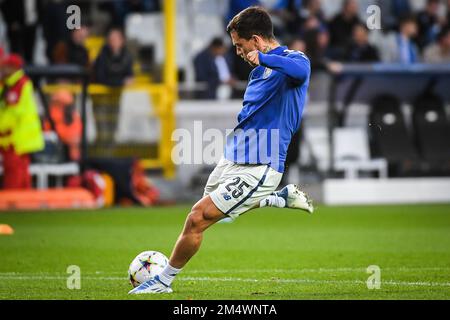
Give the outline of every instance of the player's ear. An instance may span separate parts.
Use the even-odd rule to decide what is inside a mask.
[[[256,35],[253,35],[251,41],[252,39],[255,46],[258,50],[260,50],[262,46],[261,40],[262,40],[260,36]]]

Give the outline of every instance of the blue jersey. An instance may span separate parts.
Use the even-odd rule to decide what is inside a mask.
[[[227,138],[225,150],[225,158],[236,163],[245,164],[265,164],[269,165],[278,172],[283,172],[288,148],[292,137],[299,129],[308,90],[310,74],[310,61],[303,53],[290,50],[283,46],[270,50],[267,54],[259,53],[260,65],[253,69],[249,77],[249,82],[244,95],[243,107],[238,116],[238,124]]]

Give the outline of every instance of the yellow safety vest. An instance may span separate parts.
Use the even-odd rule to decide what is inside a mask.
[[[16,153],[20,155],[39,151],[44,148],[44,140],[36,103],[34,98],[32,82],[26,76],[23,70],[19,70],[11,75],[4,81],[2,90],[0,89],[1,94],[0,107],[0,148],[7,148],[12,145]]]

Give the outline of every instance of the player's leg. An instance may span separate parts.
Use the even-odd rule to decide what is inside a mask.
[[[131,294],[148,293],[172,292],[170,286],[175,277],[189,260],[199,249],[203,236],[203,231],[212,224],[226,217],[214,204],[210,198],[209,194],[218,188],[224,169],[231,164],[222,158],[210,175],[205,187],[202,199],[195,204],[188,215],[182,232],[179,236],[172,253],[169,262],[160,275],[130,291]]]
[[[168,293],[172,292],[171,285],[175,277],[199,249],[203,238],[203,232],[209,227],[226,216],[214,204],[210,196],[206,196],[196,203],[192,208],[186,219],[183,229],[177,241],[170,257],[168,265],[164,269],[161,274],[130,291],[131,294],[152,293]]]
[[[267,206],[272,207],[285,208],[298,209],[313,213],[314,209],[312,201],[305,192],[300,189],[298,185],[290,184],[280,190],[272,194],[265,198],[261,201],[259,206],[263,207]]]
[[[252,207],[247,209],[251,209],[268,206],[272,207],[298,209],[313,213],[314,209],[312,201],[306,193],[301,190],[299,186],[292,184],[288,185],[276,192],[274,191],[278,186],[278,180],[282,173],[278,173],[272,169],[267,173],[264,185],[260,186],[256,194],[252,194]],[[229,161],[222,159],[211,174],[206,185],[204,197],[217,189],[222,182],[224,174],[222,174],[234,166]],[[218,222],[232,222],[234,217],[228,216]],[[262,197],[261,201],[255,202],[255,200]],[[216,200],[220,202],[221,198]]]
[[[209,176],[204,189],[204,193],[202,199],[195,204],[186,219],[182,233],[180,234],[173,250],[167,266],[160,275],[162,281],[170,285],[175,277],[198,250],[200,246],[203,236],[203,232],[211,225],[226,218],[226,215],[221,212],[216,206],[209,195],[216,190],[222,181],[223,173],[232,163],[222,158]]]
[[[313,213],[314,209],[312,201],[306,193],[301,190],[299,186],[292,184],[288,185],[276,192],[275,191],[278,186],[278,178],[283,175],[272,169],[266,173],[266,180],[264,184],[258,188],[257,193],[252,195],[252,206],[245,209],[247,210],[267,206],[272,207],[298,209]],[[205,195],[209,194],[217,189],[222,182],[224,174],[226,175],[227,171],[236,167],[229,162],[228,160],[222,159],[210,176],[206,187],[205,188]],[[229,215],[218,222],[232,222],[235,215]],[[216,200],[220,203],[222,199],[216,197]],[[255,169],[250,166],[248,166],[253,171]],[[257,198],[262,200],[256,202]],[[244,172],[248,170],[245,168]],[[258,175],[257,170],[255,174]]]
[[[225,216],[214,204],[210,196],[206,196],[195,204],[186,219],[183,230],[176,243],[168,263],[175,268],[179,269],[183,268],[190,259],[198,250],[201,244],[203,237],[203,232],[213,224],[225,217]]]
[[[226,217],[216,206],[213,202],[209,194],[218,188],[224,171],[231,163],[222,157],[214,169],[209,176],[204,189],[204,193],[202,199],[197,202],[193,207],[186,220],[183,231],[180,235],[170,258],[169,265],[178,269],[182,268],[193,255],[189,253],[189,250],[195,250],[194,255],[200,245],[203,231],[212,224]],[[190,241],[194,246],[184,245],[189,243]]]

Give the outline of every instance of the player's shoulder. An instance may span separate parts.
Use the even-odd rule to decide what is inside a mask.
[[[288,49],[286,49],[283,51],[283,55],[291,58],[298,59],[304,59],[309,61],[309,59],[305,53],[301,51],[292,50]]]

